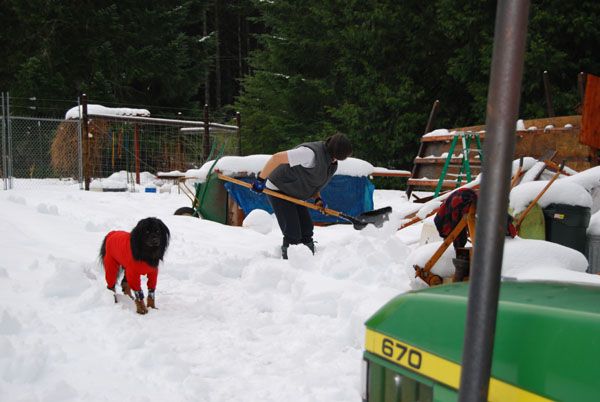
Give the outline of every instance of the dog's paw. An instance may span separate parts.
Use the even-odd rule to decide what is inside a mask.
[[[146,300],[147,307],[150,308],[157,309],[156,305],[155,304],[155,300],[149,297]]]
[[[148,313],[148,310],[145,305],[143,300],[136,300],[135,302],[136,306],[136,310],[138,314],[144,314]]]

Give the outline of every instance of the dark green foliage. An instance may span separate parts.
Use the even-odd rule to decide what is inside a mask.
[[[135,1],[96,1],[68,2],[36,0],[29,1],[3,0],[3,10],[11,16],[2,36],[7,43],[8,64],[3,62],[0,86],[15,98],[35,96],[48,99],[75,99],[82,93],[87,93],[91,101],[98,100],[105,103],[148,104],[175,107],[188,106],[198,93],[211,60],[210,55],[213,44],[210,39],[202,41],[196,28],[201,25],[201,2],[197,0],[179,1],[150,0],[142,3]]]
[[[440,109],[435,129],[484,124],[496,9],[496,1],[476,0],[393,1],[389,0],[314,0],[266,2],[255,0],[268,33],[259,38],[262,47],[252,55],[253,75],[243,80],[243,90],[236,105],[244,117],[247,140],[246,152],[272,153],[304,141],[326,137],[336,131],[346,132],[354,143],[355,155],[376,165],[392,168],[410,169],[433,102],[440,99]],[[542,76],[544,69],[549,71],[555,115],[576,114],[575,107],[580,100],[577,90],[577,74],[581,71],[599,74],[599,58],[593,54],[600,39],[598,23],[600,3],[551,0],[532,1],[520,117],[526,119],[546,117],[546,103]]]
[[[202,104],[209,103],[212,116],[231,124],[236,111],[242,112],[243,153],[273,153],[307,141],[325,138],[340,130],[353,140],[355,156],[384,167],[410,170],[434,100],[441,101],[435,129],[484,124],[497,1],[485,0],[275,0],[124,0],[117,2],[106,0],[67,2],[52,0],[0,0],[0,90],[11,92],[12,105],[32,114],[29,97],[36,96],[38,104],[56,99],[74,99],[85,91],[91,102],[133,106],[152,105],[153,116],[172,115],[178,110],[188,110],[193,117],[202,118]],[[532,0],[520,112],[523,120],[548,116],[542,72],[548,71],[555,115],[572,115],[581,100],[577,87],[578,72],[600,75],[600,60],[595,51],[600,39],[600,3],[595,1]],[[66,106],[53,104],[64,113]]]

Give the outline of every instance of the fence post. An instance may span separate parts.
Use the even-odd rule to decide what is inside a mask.
[[[205,162],[209,155],[209,130],[208,109],[208,104],[204,104],[204,136],[203,140],[204,162]]]
[[[12,142],[12,127],[10,115],[10,99],[9,92],[6,92],[6,104],[7,138],[7,171],[6,176],[8,179],[8,189],[13,189],[13,165]]]
[[[134,128],[134,140],[135,158],[136,180],[136,184],[140,185],[140,147],[139,140],[138,123],[135,123]]]
[[[4,124],[4,118],[5,120],[4,111],[4,92],[2,92],[2,183],[4,190],[7,190],[6,185],[6,176],[5,178],[6,170],[6,136]]]
[[[241,116],[240,112],[236,112],[236,123],[237,127],[238,145],[238,156],[242,156],[242,145],[241,120]]]
[[[82,136],[82,161],[83,171],[84,187],[85,191],[89,191],[90,187],[89,157],[89,130],[88,119],[87,98],[87,94],[82,94],[82,113],[81,111],[82,127],[83,131]]]
[[[178,127],[177,140],[177,157],[176,155],[177,160],[176,169],[180,171],[182,173],[184,169],[183,164],[183,134],[180,127],[179,129]],[[182,116],[182,112],[178,112],[177,119],[181,120]]]
[[[3,189],[7,191],[7,180],[6,176],[7,170],[7,163],[6,134],[6,128],[5,103],[5,99],[4,92],[2,92],[1,96],[2,106],[1,104],[2,116],[2,156],[1,154],[2,160],[2,169]]]
[[[550,83],[549,82],[549,76],[548,71],[544,71],[543,74],[543,80],[545,91],[546,101],[548,113],[548,117],[555,117],[555,115],[552,100]]]

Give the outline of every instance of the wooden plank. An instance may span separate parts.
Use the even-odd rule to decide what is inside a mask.
[[[414,163],[417,164],[437,164],[441,163],[441,164],[445,163],[446,159],[445,157],[429,157],[425,158],[415,158]],[[470,166],[480,166],[481,164],[480,159],[469,159]],[[457,164],[462,164],[462,157],[452,157],[450,163]]]
[[[374,172],[369,175],[373,176],[394,177],[411,177],[411,173],[407,171],[405,172]]]

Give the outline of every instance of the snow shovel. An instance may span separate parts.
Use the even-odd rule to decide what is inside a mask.
[[[327,215],[335,216],[346,220],[353,224],[354,229],[361,230],[369,224],[373,224],[377,227],[381,227],[384,221],[388,220],[388,216],[392,209],[390,206],[363,213],[356,217],[353,217],[337,211],[326,208],[321,208],[314,204],[298,199],[286,195],[278,192],[267,189],[263,189],[263,193],[289,201],[321,212]],[[219,179],[243,186],[250,189],[253,186],[249,183],[220,174],[218,174]]]

